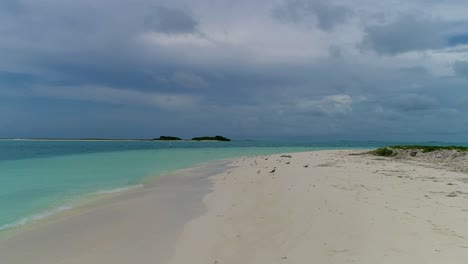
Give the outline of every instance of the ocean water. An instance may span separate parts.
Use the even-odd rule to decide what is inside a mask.
[[[372,148],[388,145],[384,142],[333,142],[283,141],[243,141],[221,142],[159,142],[137,141],[45,141],[23,140],[0,140],[0,231],[20,226],[34,220],[42,218],[62,210],[69,209],[79,200],[90,195],[118,191],[140,186],[148,178],[180,169],[192,167],[201,163],[214,160],[241,156],[329,149]]]

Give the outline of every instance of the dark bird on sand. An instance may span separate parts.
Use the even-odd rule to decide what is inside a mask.
[[[308,164],[303,166],[306,168],[310,167],[309,166]]]
[[[269,172],[271,173],[275,173],[276,169],[276,167],[273,167],[275,168],[271,171]]]

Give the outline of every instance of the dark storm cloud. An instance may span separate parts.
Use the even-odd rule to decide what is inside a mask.
[[[179,9],[170,8],[162,6],[154,8],[152,14],[148,14],[144,19],[144,23],[147,30],[162,32],[170,34],[187,33],[194,33],[196,29],[198,23],[193,16],[189,13]]]
[[[375,23],[366,19],[376,12],[388,14],[395,1],[382,1],[374,5],[369,1],[359,0],[345,7],[346,1],[255,1],[240,0],[233,5],[231,1],[145,0],[84,0],[80,1],[38,0],[0,1],[0,120],[0,136],[37,136],[36,131],[45,136],[86,136],[152,137],[159,131],[178,134],[209,134],[213,131],[237,137],[288,136],[293,135],[333,137],[366,138],[380,131],[424,130],[428,133],[443,133],[440,128],[459,124],[467,117],[459,112],[461,98],[467,98],[468,76],[468,62],[462,60],[467,53],[463,23],[423,17],[400,17],[391,23],[384,19]],[[410,51],[431,50],[432,54],[404,56],[379,56],[361,49],[387,55],[396,55]],[[65,123],[74,129],[60,129]],[[54,128],[56,135],[47,135]],[[453,69],[458,76],[451,76]]]
[[[332,30],[337,26],[344,23],[352,14],[351,10],[342,6],[334,5],[330,1],[318,0],[285,0],[281,5],[273,9],[272,14],[281,21],[304,24],[310,26],[315,22],[320,29],[327,31]]]
[[[451,46],[456,46],[461,45],[468,44],[468,34],[464,33],[466,34],[459,34],[451,36],[448,39],[448,44]]]
[[[364,50],[369,49],[374,51],[382,55],[394,55],[407,52],[416,51],[434,50],[466,44],[468,43],[468,35],[466,32],[467,21],[460,20],[455,22],[450,22],[425,16],[413,15],[405,15],[397,17],[394,21],[387,23],[367,26],[365,30],[366,34],[361,45]]]
[[[462,77],[467,78],[468,78],[468,62],[466,61],[458,61],[456,62],[455,62],[453,67],[456,74]]]
[[[399,111],[405,112],[420,111],[425,111],[437,109],[441,106],[434,99],[425,95],[409,94],[404,95],[394,98],[389,98],[388,104],[395,109]]]
[[[447,45],[447,43],[442,34],[440,29],[441,25],[428,18],[419,18],[407,15],[399,18],[394,22],[387,24],[370,26],[366,28],[366,35],[363,42],[363,46],[373,50],[380,54],[388,55],[392,55],[405,52],[441,48]]]

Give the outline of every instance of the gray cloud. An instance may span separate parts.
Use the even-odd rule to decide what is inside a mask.
[[[348,114],[352,111],[352,107],[353,99],[350,95],[343,94],[334,95],[326,96],[320,99],[301,99],[296,102],[296,105],[299,110],[307,113],[321,115],[344,115]]]
[[[388,24],[370,26],[366,28],[366,35],[363,41],[364,48],[369,48],[380,54],[387,55],[392,55],[412,51],[443,48],[448,44],[441,31],[441,24],[429,18],[420,18],[413,16],[406,15],[398,18],[397,20]]]
[[[178,71],[173,74],[172,79],[175,84],[179,85],[184,88],[205,88],[209,87],[209,83],[202,77],[194,74],[193,73],[183,72]]]
[[[448,42],[450,46],[455,46],[468,44],[468,34],[466,33],[462,33],[464,34],[455,34],[451,36],[448,38]]]
[[[0,0],[0,12],[1,14],[3,10],[5,12],[17,13],[23,11],[23,7],[19,1],[17,0]]]
[[[39,86],[35,87],[30,87],[14,91],[4,91],[0,90],[0,94],[5,96],[20,97],[31,97],[48,98],[60,100],[68,100],[103,103],[114,105],[126,105],[142,107],[153,107],[165,110],[176,111],[187,109],[191,109],[199,104],[200,98],[196,96],[185,94],[172,94],[156,92],[145,92],[128,89],[118,89],[110,87],[96,86]]]
[[[342,52],[340,48],[335,46],[330,46],[329,51],[329,55],[332,57],[336,58],[340,58],[342,56]]]
[[[154,9],[154,12],[144,17],[144,22],[145,26],[148,30],[166,33],[171,34],[190,33],[194,33],[198,24],[194,17],[189,13],[180,9],[170,8],[161,6]]]
[[[315,24],[321,29],[327,31],[333,30],[337,26],[344,23],[352,14],[351,10],[342,6],[333,5],[330,1],[322,0],[285,0],[283,4],[273,9],[272,14],[281,21],[304,24],[309,26]]]
[[[466,78],[468,78],[468,62],[466,61],[456,61],[453,66],[454,72],[459,76]]]
[[[385,104],[387,104],[398,111],[406,112],[419,111],[423,111],[432,110],[440,108],[440,105],[432,98],[426,95],[410,94],[399,96],[395,98],[389,98]]]
[[[365,34],[364,38],[360,45],[363,50],[372,50],[381,55],[395,55],[407,52],[431,50],[437,52],[446,48],[452,48],[448,51],[441,52],[459,52],[463,49],[463,45],[468,44],[468,39],[466,29],[468,21],[459,19],[449,20],[445,18],[436,18],[433,16],[428,16],[417,14],[406,14],[383,19],[376,24],[367,25],[364,30]]]

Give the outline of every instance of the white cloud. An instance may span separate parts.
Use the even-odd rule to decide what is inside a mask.
[[[200,19],[197,32],[180,34],[165,34],[161,32],[145,32],[140,34],[137,41],[148,53],[185,64],[210,65],[221,65],[230,67],[234,64],[242,64],[249,66],[256,64],[296,63],[305,63],[328,56],[329,45],[335,42],[336,38],[352,39],[351,43],[356,41],[355,31],[351,30],[337,33],[333,40],[329,40],[326,33],[316,28],[305,28],[287,24],[272,17],[270,10],[274,7],[273,3],[261,5],[253,4],[247,13],[246,5],[234,6],[227,2],[212,6],[201,2],[199,8],[195,9],[196,17]],[[230,15],[225,14],[225,9],[231,9]],[[221,18],[216,13],[224,14]],[[346,32],[353,32],[351,36]],[[231,14],[236,19],[231,19]],[[237,18],[242,15],[242,19]]]
[[[172,81],[178,85],[179,85],[185,88],[205,88],[209,87],[209,83],[203,78],[202,77],[192,73],[186,72],[182,72],[178,71],[180,72],[175,72],[172,77]]]
[[[97,86],[76,86],[72,87],[56,86],[42,86],[28,89],[26,93],[23,93],[24,96],[47,97],[51,98],[75,100],[98,102],[113,104],[135,105],[149,107],[155,107],[167,110],[182,110],[196,106],[200,102],[200,97],[184,94],[172,94],[151,92],[147,92],[125,89],[118,89],[109,87]]]
[[[312,113],[332,115],[337,114],[347,114],[352,111],[352,107],[353,99],[351,96],[344,94],[338,94],[336,95],[326,96],[322,98],[317,100],[303,99],[299,100],[296,105],[299,110]]]
[[[146,32],[140,36],[143,41],[151,45],[173,47],[173,48],[178,47],[212,47],[215,45],[211,41],[205,38],[199,34],[186,33],[182,34],[168,34],[157,32]]]

